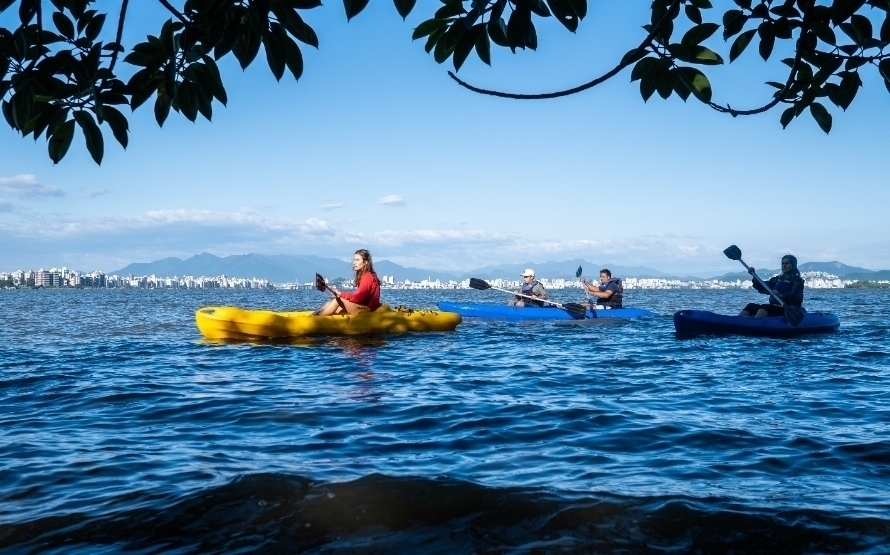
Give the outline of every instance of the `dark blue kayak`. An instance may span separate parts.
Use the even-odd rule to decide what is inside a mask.
[[[436,304],[441,311],[455,312],[464,317],[474,317],[519,320],[571,320],[575,319],[568,311],[557,307],[517,307],[513,306],[470,303],[458,303],[443,301]],[[621,308],[592,310],[588,308],[585,315],[586,319],[603,318],[635,318],[645,316],[655,316],[655,313],[646,309],[632,308]]]
[[[806,312],[802,322],[796,327],[792,326],[784,316],[757,318],[733,315],[723,315],[701,310],[684,310],[674,313],[674,324],[677,336],[690,336],[704,334],[728,334],[776,337],[787,337],[818,333],[826,333],[838,330],[840,323],[837,315],[826,312]]]

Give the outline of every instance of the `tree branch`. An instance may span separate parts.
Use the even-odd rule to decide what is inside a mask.
[[[452,71],[448,71],[448,75],[460,85],[476,93],[505,98],[529,100],[557,98],[582,92],[610,79],[635,61],[637,56],[644,51],[646,47],[650,45],[664,23],[669,17],[671,11],[679,6],[681,0],[673,0],[671,6],[666,10],[665,14],[653,28],[649,34],[633,52],[632,56],[627,57],[628,61],[620,63],[614,68],[605,74],[582,85],[569,89],[549,93],[531,94],[517,94],[485,89],[473,86],[457,77]]]
[[[778,103],[782,101],[785,94],[791,87],[794,82],[798,67],[801,61],[804,48],[804,38],[809,29],[810,16],[814,8],[810,6],[810,9],[804,12],[801,27],[801,31],[796,44],[796,54],[784,87],[776,93],[772,101],[765,105],[755,109],[745,110],[734,110],[727,104],[725,107],[712,102],[708,103],[710,107],[721,113],[728,113],[734,117],[741,115],[753,115],[765,112],[775,107]]]
[[[129,0],[123,0],[121,8],[115,42],[117,46],[112,55],[109,67],[109,71],[113,71],[114,67],[116,63],[121,46],[122,36],[127,9],[128,7]]]
[[[171,12],[178,19],[185,25],[189,25],[191,23],[178,11],[166,0],[159,0],[159,2]]]

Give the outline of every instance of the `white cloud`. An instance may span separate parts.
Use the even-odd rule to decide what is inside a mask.
[[[0,194],[20,198],[26,198],[56,196],[59,197],[64,196],[65,192],[55,186],[39,183],[35,175],[31,174],[22,174],[11,177],[0,177]]]
[[[84,196],[88,198],[93,198],[107,194],[108,194],[108,191],[104,189],[88,189],[84,191]]]
[[[321,208],[326,211],[335,210],[341,208],[345,206],[345,204],[337,202],[332,202],[321,206]]]
[[[266,254],[308,254],[333,257],[348,255],[357,248],[368,248],[377,260],[386,259],[409,266],[455,271],[467,271],[493,264],[558,261],[580,258],[596,265],[643,266],[679,275],[716,275],[739,266],[721,254],[727,240],[717,237],[698,241],[665,237],[573,238],[566,240],[541,234],[530,237],[515,232],[465,228],[455,223],[453,228],[392,230],[357,227],[358,223],[332,222],[317,218],[301,220],[265,215],[254,210],[231,212],[179,209],[155,210],[132,215],[75,219],[56,214],[39,214],[0,200],[0,212],[7,212],[0,221],[0,234],[3,238],[3,265],[0,271],[20,268],[60,266],[112,270],[131,262],[156,260],[170,256],[187,257],[206,251],[222,256],[252,252]],[[876,259],[874,253],[890,251],[885,239],[869,246],[868,252],[833,252],[823,246],[809,254],[802,248],[796,252],[802,261],[831,259],[877,269],[890,265],[884,258]],[[770,262],[779,260],[771,251],[763,251]],[[752,240],[751,253],[761,251]]]
[[[403,206],[405,203],[404,198],[400,195],[388,195],[381,198],[378,202],[383,205],[388,206]]]

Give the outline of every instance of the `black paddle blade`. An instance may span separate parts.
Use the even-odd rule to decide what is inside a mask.
[[[483,290],[489,289],[492,287],[486,281],[476,278],[470,278],[470,287],[474,289]]]
[[[587,317],[587,309],[582,305],[578,303],[568,303],[563,305],[563,308],[575,319],[583,319]]]
[[[316,289],[323,292],[328,288],[324,279],[320,274],[316,273],[316,277],[315,282]]]
[[[742,254],[741,250],[735,245],[731,245],[730,247],[726,248],[723,252],[728,258],[736,261],[741,260]]]
[[[787,304],[784,307],[786,320],[794,327],[798,327],[804,318],[805,314],[799,307],[791,306]]]
[[[582,266],[579,266],[575,273],[576,277],[576,278],[580,278],[582,274]]]

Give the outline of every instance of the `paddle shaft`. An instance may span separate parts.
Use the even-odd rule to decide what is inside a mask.
[[[762,280],[755,272],[751,274],[763,287],[769,291],[771,296],[777,300],[782,307],[786,306],[784,301],[781,298],[778,292],[774,292],[764,280]],[[738,259],[740,262],[750,273],[751,268],[740,258]]]
[[[331,293],[333,297],[337,302],[340,307],[345,311],[343,312],[348,312],[345,305],[337,292],[336,292],[327,285],[326,280],[319,275],[321,274],[316,274],[316,285],[318,285],[320,280],[321,285],[323,285],[324,289]]]
[[[560,303],[520,293],[492,286],[488,287],[492,289],[508,293],[513,294],[517,296],[523,297],[537,301],[546,303],[551,304],[559,308],[568,309]]]

